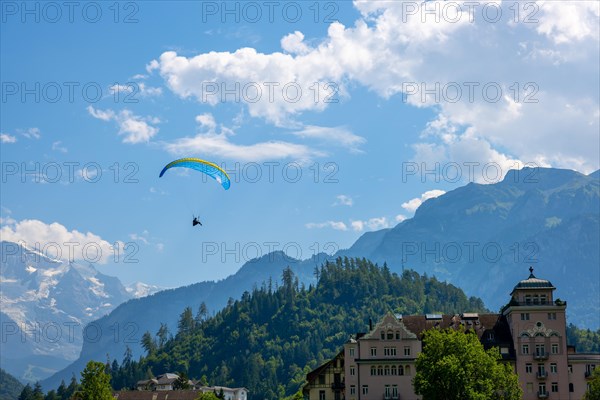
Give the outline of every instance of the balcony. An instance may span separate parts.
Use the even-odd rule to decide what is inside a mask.
[[[547,378],[548,374],[546,371],[542,371],[544,372],[537,372],[536,375],[537,379],[543,380]]]
[[[593,374],[593,370],[587,370],[589,371],[585,371],[585,378],[587,379],[591,379]]]
[[[549,395],[548,396],[548,392],[537,392],[537,395],[539,399],[547,399]]]
[[[383,399],[384,400],[399,400],[400,398],[398,394],[392,395],[388,395],[384,394]]]
[[[344,390],[345,386],[344,382],[333,382],[331,385],[331,389],[335,391]]]
[[[545,352],[542,352],[538,353],[534,353],[533,357],[534,359],[539,361],[543,360],[547,360],[549,357],[549,353]]]

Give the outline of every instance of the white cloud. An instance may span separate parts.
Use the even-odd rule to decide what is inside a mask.
[[[545,35],[552,39],[556,44],[561,44],[588,39],[597,39],[600,33],[599,28],[598,18],[600,18],[600,3],[596,1],[575,1],[567,2],[545,1],[537,1],[536,3],[539,8],[540,12],[539,24],[536,28],[537,32]]]
[[[90,114],[95,118],[105,121],[114,121],[118,124],[119,128],[118,134],[124,136],[123,142],[133,144],[142,143],[146,143],[159,132],[159,128],[150,125],[160,123],[159,119],[155,117],[142,117],[135,115],[129,110],[125,109],[117,113],[110,109],[104,110],[96,109],[90,105],[87,109]]]
[[[361,231],[363,230],[365,225],[363,221],[359,220],[354,220],[356,221],[351,221],[351,226],[354,231]]]
[[[41,137],[41,132],[39,128],[35,127],[31,128],[26,129],[28,130],[22,131],[24,130],[19,130],[22,136],[23,136],[29,139],[40,139]]]
[[[109,89],[110,96],[117,96],[124,100],[133,100],[139,97],[147,97],[158,96],[162,94],[162,88],[158,87],[154,87],[148,86],[143,82],[133,82],[123,85],[118,84],[110,86]]]
[[[353,204],[353,200],[350,196],[344,195],[343,194],[341,195],[336,196],[336,201],[331,205],[336,206],[340,205],[347,206],[352,206]]]
[[[374,217],[376,218],[371,218],[365,221],[359,220],[351,220],[351,226],[354,231],[363,231],[364,229],[373,230],[378,230],[390,227],[388,221],[386,217]]]
[[[292,54],[306,54],[310,52],[311,48],[304,43],[304,35],[300,31],[296,31],[288,35],[281,39],[281,48],[285,51]]]
[[[402,222],[408,218],[406,216],[402,214],[398,214],[397,216],[396,214],[395,221],[399,223]]]
[[[351,132],[347,128],[341,127],[327,127],[307,125],[300,130],[292,132],[293,135],[303,138],[316,139],[332,144],[344,147],[356,152],[361,151],[357,148],[366,142],[366,139]]]
[[[17,140],[18,139],[14,136],[8,134],[2,133],[0,133],[0,142],[3,143],[15,143]]]
[[[415,212],[422,203],[429,199],[438,197],[446,193],[445,191],[441,190],[431,190],[424,193],[418,198],[414,198],[402,204],[401,207],[411,213]]]
[[[149,70],[158,69],[171,91],[184,98],[196,98],[200,103],[215,106],[224,102],[239,102],[245,104],[250,116],[263,118],[281,126],[302,112],[324,110],[330,104],[323,102],[322,89],[316,102],[310,87],[316,82],[337,82],[339,91],[337,97],[346,99],[353,84],[362,85],[384,98],[406,94],[405,101],[413,106],[433,108],[448,121],[449,126],[460,126],[459,130],[415,144],[430,150],[429,157],[480,148],[487,150],[468,160],[476,162],[531,162],[542,160],[553,166],[572,168],[587,172],[598,168],[600,157],[595,146],[588,145],[597,142],[599,98],[597,90],[599,83],[598,29],[599,3],[586,1],[555,2],[549,1],[533,3],[526,11],[519,2],[520,17],[514,22],[514,4],[494,1],[479,2],[471,14],[465,2],[431,1],[425,2],[390,1],[386,2],[354,1],[361,16],[353,25],[347,27],[338,22],[330,24],[326,37],[307,45],[303,32],[294,32],[280,39],[283,52],[261,53],[249,47],[232,52],[214,52],[185,57],[168,51],[149,64]],[[248,96],[223,98],[221,84],[229,89],[254,83],[262,87],[266,81],[279,83],[274,101],[270,101],[263,86],[263,95],[255,102],[248,101]],[[423,7],[444,9],[450,4],[461,9],[454,23],[443,16],[439,22],[423,12]],[[299,84],[304,95],[296,102],[287,101],[278,90],[291,81]],[[501,6],[504,18],[496,23],[487,22],[483,15],[487,3]],[[448,83],[458,83],[462,95],[453,103],[443,91]],[[410,84],[431,89],[439,85],[440,101],[420,90],[413,95]],[[495,102],[482,90],[488,83],[502,92]],[[535,3],[540,10],[532,17],[540,22],[524,21],[533,8]],[[213,85],[220,93],[207,97],[206,84]],[[419,7],[415,14],[407,13],[407,3]],[[466,82],[476,82],[472,100]]]
[[[56,141],[52,143],[52,150],[57,151],[64,153],[67,153],[68,151],[66,147],[62,146],[62,142],[60,141]]]
[[[325,221],[327,222],[317,223],[308,223],[304,225],[308,229],[314,229],[331,228],[335,230],[345,231],[349,230],[344,222],[336,221]]]
[[[246,162],[256,162],[268,160],[281,159],[307,160],[325,155],[307,146],[283,141],[270,141],[244,145],[233,143],[230,138],[236,134],[232,130],[222,125],[217,133],[217,124],[212,114],[202,114],[195,118],[203,132],[191,137],[185,137],[163,144],[165,149],[172,154],[181,155],[193,153],[198,154],[211,154],[223,158]]]
[[[3,240],[20,243],[29,248],[39,249],[51,258],[56,258],[68,261],[79,261],[105,263],[114,258],[115,252],[113,245],[99,236],[90,232],[83,233],[76,230],[69,231],[66,227],[56,222],[48,224],[38,220],[26,219],[17,222],[13,220],[4,221],[0,229],[0,235]]]

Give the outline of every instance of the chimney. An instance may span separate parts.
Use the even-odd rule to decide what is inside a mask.
[[[369,332],[373,330],[372,320],[373,319],[369,318]]]

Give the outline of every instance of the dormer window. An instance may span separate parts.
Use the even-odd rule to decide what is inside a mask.
[[[528,305],[532,303],[531,295],[527,294],[529,295],[525,295],[525,303]]]
[[[387,338],[388,340],[392,340],[394,338],[394,334],[393,331],[389,330],[387,333]]]

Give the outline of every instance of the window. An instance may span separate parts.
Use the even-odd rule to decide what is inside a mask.
[[[557,372],[557,364],[555,363],[551,363],[550,366],[550,372],[554,374],[558,373]]]
[[[545,355],[545,345],[543,344],[536,344],[535,347],[536,354],[537,356],[541,356]]]
[[[547,302],[547,296],[545,294],[541,294],[543,295],[540,295],[540,303],[542,304],[546,304]]]
[[[390,385],[385,385],[384,396],[386,399],[390,399],[391,397],[391,389]]]
[[[396,348],[394,347],[388,347],[384,348],[384,356],[396,356]]]
[[[324,390],[320,390],[319,393],[319,400],[324,400],[326,399],[326,395]]]
[[[404,356],[410,356],[411,352],[411,350],[409,346],[405,346],[404,349]]]
[[[569,392],[574,392],[574,387],[573,383],[569,383]]]
[[[318,383],[321,385],[325,384],[325,376],[323,375],[319,375],[318,379]]]
[[[548,313],[548,319],[550,320],[554,320],[558,319],[556,317],[556,313],[554,312],[550,313]]]
[[[398,375],[404,375],[404,368],[401,364],[399,367],[398,365]]]
[[[350,388],[350,395],[355,395],[356,393],[356,389],[355,385],[351,385]]]
[[[527,383],[526,385],[527,393],[532,393],[533,391],[533,383]]]
[[[396,365],[392,365],[391,368],[391,375],[397,375],[398,373],[397,374],[397,369]]]
[[[391,330],[387,332],[387,338],[388,340],[392,340],[394,337],[394,335],[393,330],[392,332]]]
[[[354,376],[356,372],[355,367],[356,366],[351,366],[350,369],[350,375],[353,376]]]
[[[382,374],[383,376],[383,365],[382,367],[381,365],[377,367],[377,375],[381,376]]]
[[[537,368],[537,372],[538,376],[544,376],[546,375],[545,371],[545,367],[544,364],[538,364]]]
[[[396,340],[400,340],[401,336],[400,338],[400,331],[396,331]]]
[[[355,350],[353,347],[349,349],[349,355],[353,357],[354,355],[355,357]]]
[[[387,364],[384,368],[384,375],[386,376],[390,375],[390,366],[388,365]]]
[[[370,371],[371,376],[377,375],[377,370],[376,366],[371,366]]]
[[[381,331],[380,332],[380,336],[381,340],[384,340],[385,339],[385,335],[383,330]]]
[[[552,354],[558,354],[559,352],[559,348],[558,344],[552,344],[551,346],[551,350]]]
[[[532,365],[531,363],[527,363],[525,367],[525,372],[528,373],[532,373]]]
[[[522,354],[526,355],[529,354],[529,345],[525,344],[523,344],[522,347]]]
[[[546,393],[546,388],[545,383],[540,383],[538,387],[538,393],[541,394],[546,394],[547,392]]]
[[[509,348],[507,347],[501,347],[500,350],[501,354],[509,354]]]
[[[392,385],[392,397],[393,399],[397,399],[398,397],[398,386],[396,385]]]
[[[532,301],[531,299],[531,295],[525,295],[525,303],[529,305],[529,303],[530,305]]]
[[[411,373],[411,369],[409,365],[406,365],[405,368],[405,375],[410,375]]]
[[[370,350],[371,357],[372,356],[376,356],[377,354],[377,349],[375,347],[371,347]]]
[[[529,313],[521,313],[521,320],[530,320],[530,316]]]
[[[555,392],[554,393],[558,392],[558,383],[556,382],[552,382],[551,387],[551,392]]]
[[[573,371],[572,365],[568,365],[568,372],[570,373],[574,372]]]
[[[362,388],[362,393],[363,395],[367,395],[369,392],[368,385],[363,385]]]

